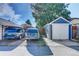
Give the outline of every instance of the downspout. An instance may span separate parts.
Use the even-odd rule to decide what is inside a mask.
[[[4,26],[2,24],[2,41],[3,39],[3,28]]]
[[[50,37],[52,41],[52,24],[50,24]]]

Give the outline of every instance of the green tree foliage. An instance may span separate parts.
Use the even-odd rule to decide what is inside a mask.
[[[70,12],[71,11],[67,10],[67,8],[69,4],[59,3],[50,3],[52,4],[48,3],[45,3],[41,4],[32,4],[33,16],[35,17],[36,21],[38,27],[42,27],[46,24],[52,21],[61,16],[67,19],[71,18],[70,17]]]

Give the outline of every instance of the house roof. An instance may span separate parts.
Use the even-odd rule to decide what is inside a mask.
[[[77,19],[79,19],[79,18],[71,18],[72,20]]]
[[[72,25],[76,25],[79,24],[79,18],[71,18],[71,21]]]
[[[74,18],[74,20],[73,18],[71,22],[73,23],[71,24],[75,24],[73,25],[79,24],[79,19],[78,18]]]
[[[8,20],[7,20],[0,18],[0,25],[7,26],[15,26],[20,27],[20,26]]]

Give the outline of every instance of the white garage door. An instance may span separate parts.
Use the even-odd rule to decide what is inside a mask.
[[[69,38],[68,33],[69,35],[69,28],[68,30],[69,26],[68,25],[70,24],[53,24],[52,29],[52,38],[54,39],[58,39],[56,40],[61,39],[68,39]]]

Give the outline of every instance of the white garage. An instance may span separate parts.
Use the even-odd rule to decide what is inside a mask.
[[[50,39],[52,39],[55,40],[53,39],[58,40],[62,40],[67,39],[71,40],[72,38],[72,26],[71,22],[70,22],[64,18],[62,17],[60,17],[55,20],[49,23],[44,26],[47,38]]]
[[[59,18],[55,20],[51,23],[52,25],[52,32],[51,36],[52,34],[52,39],[55,40],[53,39],[58,40],[71,39],[72,39],[72,27],[70,22],[62,17],[59,17]]]

